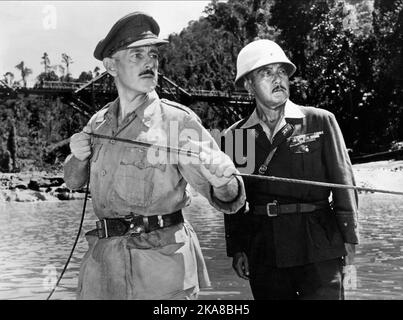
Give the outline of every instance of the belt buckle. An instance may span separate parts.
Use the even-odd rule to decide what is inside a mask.
[[[128,235],[132,236],[130,237],[135,237],[140,235],[140,234],[145,232],[144,218],[146,217],[139,215],[137,215],[132,213],[130,218],[128,219],[129,225]],[[144,224],[137,224],[135,220],[141,219],[141,222]]]
[[[108,238],[108,231],[107,226],[106,219],[102,219],[97,221],[96,222],[96,226],[97,234],[99,239]]]
[[[275,199],[273,202],[269,203],[267,203],[267,215],[270,217],[277,217],[279,213],[279,206],[277,201]]]

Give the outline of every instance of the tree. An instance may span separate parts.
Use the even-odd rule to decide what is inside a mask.
[[[213,28],[222,30],[230,34],[243,46],[256,38],[261,37],[270,36],[273,30],[271,30],[267,24],[267,16],[269,12],[270,2],[266,0],[248,0],[244,1],[236,0],[230,0],[225,3],[214,0],[207,7],[204,12],[208,14],[207,18]]]
[[[87,82],[93,79],[93,76],[91,71],[85,72],[84,70],[79,76],[77,80],[79,82]]]
[[[11,172],[12,170],[12,164],[10,152],[4,146],[2,141],[0,141],[0,172]]]
[[[93,73],[93,77],[95,78],[99,76],[100,72],[99,74],[100,69],[97,65],[94,69]]]
[[[14,67],[20,70],[23,83],[23,86],[26,87],[26,77],[33,73],[31,69],[26,67],[23,60],[17,65]]]
[[[17,162],[17,150],[16,135],[16,131],[15,124],[14,120],[10,120],[9,123],[9,133],[7,143],[7,148],[10,153],[11,159],[12,159],[12,163],[13,171],[16,172],[18,167]]]
[[[65,53],[62,53],[62,62],[65,66],[66,74],[67,77],[70,73],[69,67],[73,62],[72,58]]]
[[[5,81],[7,85],[11,86],[13,85],[14,75],[14,74],[10,72],[6,72],[3,76],[4,76],[4,81]]]
[[[37,86],[39,83],[40,87],[42,85],[44,81],[58,81],[59,79],[59,78],[53,70],[46,73],[44,72],[40,73],[37,77]]]
[[[309,35],[313,29],[321,20],[324,14],[328,13],[330,9],[334,4],[334,0],[308,0],[304,1],[296,0],[276,0],[270,10],[269,25],[275,28],[279,33],[277,41],[288,55],[291,60],[297,66],[297,76],[305,77],[307,61],[307,47],[311,42]]]
[[[234,83],[237,54],[244,45],[258,37],[274,37],[273,29],[267,25],[267,16],[270,1],[262,0],[230,0],[225,3],[214,0],[205,9],[206,17],[202,17],[197,21],[190,22],[187,28],[178,33],[169,35],[170,45],[161,49],[161,72],[186,89],[194,89],[235,91]]]
[[[50,60],[47,53],[45,51],[44,53],[41,59],[42,59],[41,65],[42,63],[44,66],[44,72],[45,74],[49,72],[50,66]]]

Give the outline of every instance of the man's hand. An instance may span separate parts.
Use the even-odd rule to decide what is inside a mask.
[[[75,157],[81,161],[83,161],[89,158],[91,154],[91,150],[90,135],[83,131],[82,132],[74,134],[70,139],[70,146],[71,152],[74,156]]]
[[[202,173],[209,182],[214,188],[219,188],[224,186],[228,184],[234,178],[234,174],[238,172],[229,156],[222,152],[215,152],[209,155],[204,152],[200,152],[199,158],[202,162],[201,169]]]
[[[355,252],[355,244],[347,243],[345,243],[345,247],[347,252],[347,255],[345,257],[345,264],[348,265],[352,265],[354,264]]]
[[[233,268],[239,277],[245,279],[245,280],[249,280],[249,268],[248,259],[245,253],[243,252],[237,252],[233,257],[233,262],[232,264]]]

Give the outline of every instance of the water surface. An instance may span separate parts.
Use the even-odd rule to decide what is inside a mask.
[[[80,220],[83,202],[75,200],[63,202],[15,203],[0,203],[0,299],[45,299],[50,291],[51,286],[61,271],[69,254],[75,238]],[[346,292],[346,299],[403,299],[403,197],[376,194],[360,194],[360,223],[361,245],[357,248],[356,265],[357,278],[354,286]],[[222,214],[210,206],[205,199],[197,195],[189,207],[184,210],[185,215],[197,232],[212,282],[212,288],[202,291],[199,299],[253,299],[247,282],[237,277],[231,267],[231,259],[226,257]],[[68,268],[52,299],[75,299],[75,291],[77,283],[80,261],[87,249],[87,243],[82,234]],[[84,223],[84,232],[93,228],[96,219],[93,213],[91,201],[89,202]]]

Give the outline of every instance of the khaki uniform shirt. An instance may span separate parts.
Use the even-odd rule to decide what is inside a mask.
[[[199,288],[209,286],[209,279],[199,243],[196,235],[189,222],[169,227],[135,237],[126,236],[103,239],[87,236],[90,247],[82,263],[79,282],[79,298],[88,299],[161,299],[182,298],[199,291]],[[238,197],[231,202],[223,202],[214,197],[211,186],[201,173],[198,159],[164,152],[151,148],[147,149],[113,140],[94,138],[92,142],[90,189],[95,214],[99,219],[106,218],[120,217],[133,213],[147,216],[171,213],[190,205],[191,197],[187,189],[188,183],[209,201],[212,206],[225,213],[233,213],[240,209],[245,201],[245,192],[242,179],[238,179],[239,187]],[[89,130],[94,133],[155,144],[183,148],[198,152],[202,150],[208,153],[221,152],[215,141],[202,125],[199,118],[190,109],[170,101],[159,99],[157,93],[153,92],[144,96],[142,104],[118,126],[119,98],[94,115],[87,125]],[[81,161],[70,155],[65,162],[65,180],[68,187],[72,189],[82,187],[87,179],[86,172],[77,169]]]

